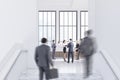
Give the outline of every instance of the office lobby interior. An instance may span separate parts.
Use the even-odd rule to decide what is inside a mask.
[[[52,40],[55,40],[56,47],[55,58],[54,60],[53,58],[54,68],[57,68],[59,73],[59,77],[55,79],[50,79],[53,80],[120,80],[120,52],[119,48],[120,42],[120,36],[119,38],[120,28],[120,8],[119,10],[120,4],[119,6],[120,1],[118,0],[1,0],[0,3],[0,59],[0,80],[39,80],[39,70],[36,64],[34,59],[35,53],[35,48],[40,45],[41,45],[41,39],[44,37],[48,39],[47,45],[51,47]],[[83,56],[79,55],[79,60],[76,59],[77,55],[75,53],[75,49],[74,52],[74,62],[72,63],[68,63],[64,61],[63,56],[64,56],[63,49],[63,40],[66,40],[67,44],[69,41],[69,39],[72,39],[74,44],[74,49],[77,42],[80,43],[82,39],[86,36],[85,32],[90,29],[93,30],[93,37],[95,37],[97,46],[97,50],[95,54],[93,55],[92,60],[92,73],[89,77],[85,78],[83,77],[86,73],[86,61]],[[46,80],[45,77],[44,80]]]

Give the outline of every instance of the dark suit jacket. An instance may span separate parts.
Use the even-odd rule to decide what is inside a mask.
[[[79,47],[79,53],[81,53],[85,56],[90,56],[97,51],[96,50],[95,42],[94,38],[90,37],[85,37],[81,42],[80,46]]]
[[[52,45],[52,50],[56,50],[56,44],[54,42]]]
[[[69,48],[68,52],[71,53],[69,52],[73,52],[73,50],[74,44],[71,42],[69,43],[68,43],[67,47]]]
[[[51,57],[50,48],[48,45],[43,44],[41,45],[37,47],[36,46],[35,55],[35,61],[38,66],[43,67],[48,67],[50,62],[51,65],[53,65]]]

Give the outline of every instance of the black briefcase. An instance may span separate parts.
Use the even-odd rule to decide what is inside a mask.
[[[46,76],[47,79],[51,79],[58,78],[58,70],[55,68],[51,69],[49,69]]]

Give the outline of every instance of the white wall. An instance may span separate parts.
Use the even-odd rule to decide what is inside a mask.
[[[89,8],[89,12],[90,14],[94,14],[95,15],[90,15],[89,19],[90,18],[89,22],[91,20],[93,20],[91,19],[95,17],[94,21],[91,23],[90,22],[91,26],[92,27],[95,29],[95,32],[97,39],[99,47],[99,49],[100,49],[108,53],[108,55],[112,56],[111,57],[119,68],[120,68],[120,52],[119,48],[120,40],[119,33],[120,35],[120,21],[119,23],[120,19],[120,4],[119,6],[120,1],[118,0],[100,0],[94,1],[96,0],[90,0],[89,3],[90,3],[89,6],[90,7],[92,8]],[[93,8],[91,7],[92,5],[93,7]],[[96,6],[93,6],[94,5]]]
[[[10,49],[15,43],[23,43],[27,50],[28,48],[29,50],[29,56],[33,62],[34,57],[33,59],[33,57],[34,49],[37,44],[37,11],[36,6],[37,8],[36,0],[0,0],[0,55],[1,53],[0,59],[2,59],[7,53]]]
[[[88,13],[89,17],[89,27],[91,30],[92,28],[94,32],[96,27],[95,26],[95,0],[91,0],[93,1],[88,1],[88,5],[89,15]]]

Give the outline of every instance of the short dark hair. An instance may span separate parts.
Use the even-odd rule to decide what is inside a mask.
[[[46,38],[42,38],[41,41],[41,43],[46,43],[47,41],[47,39]]]
[[[72,41],[72,39],[69,40]]]
[[[65,41],[66,40],[63,40],[63,44]]]
[[[91,30],[89,30],[85,33],[87,33],[87,35],[91,35],[93,31]]]
[[[52,42],[55,42],[55,40],[52,40]]]

